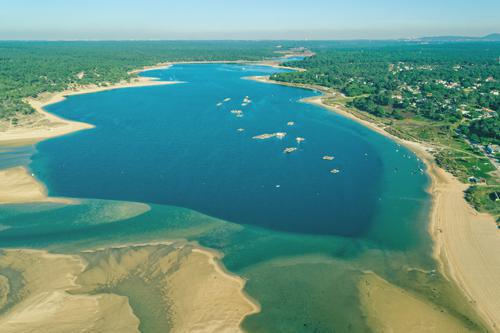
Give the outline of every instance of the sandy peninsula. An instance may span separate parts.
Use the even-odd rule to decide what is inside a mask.
[[[73,201],[69,199],[50,197],[47,195],[47,191],[44,185],[38,181],[33,175],[31,175],[25,167],[20,166],[12,168],[0,170],[0,204],[13,204],[39,202],[53,202],[69,204],[73,202]]]
[[[77,254],[56,254],[35,250],[4,250],[0,256],[0,326],[3,332],[9,333],[42,331],[63,333],[78,332],[139,332],[143,329],[150,331],[191,332],[240,332],[240,324],[244,317],[260,309],[243,293],[244,281],[227,273],[220,267],[218,255],[190,243],[174,244],[157,244],[134,245],[81,252]],[[22,285],[8,282],[14,276],[23,281]]]
[[[0,145],[10,145],[31,144],[46,139],[71,133],[76,131],[90,129],[94,127],[93,125],[84,123],[67,120],[45,111],[44,108],[48,105],[63,101],[68,96],[93,93],[98,92],[123,88],[174,84],[178,82],[162,81],[157,81],[150,78],[139,77],[131,80],[105,86],[90,85],[77,87],[60,92],[52,93],[44,93],[36,98],[30,98],[26,100],[36,112],[36,114],[20,118],[20,123],[15,125],[8,123],[0,127]]]
[[[36,331],[69,333],[77,331],[100,332],[138,332],[145,325],[156,331],[187,332],[241,332],[240,324],[245,317],[260,310],[259,306],[244,293],[245,280],[226,272],[220,263],[220,254],[193,244],[154,243],[156,244],[129,245],[89,251],[68,255],[21,249],[0,251],[0,326],[3,332],[25,332]],[[25,100],[36,110],[36,115],[27,117],[16,124],[0,124],[0,146],[21,146],[77,131],[91,129],[92,125],[63,119],[45,111],[44,106],[62,101],[68,96],[122,88],[174,84],[179,82],[168,82],[140,77],[129,81],[107,86],[83,86],[61,92],[41,94],[38,98]],[[72,203],[68,200],[48,197],[45,186],[36,180],[24,166],[0,170],[0,204],[39,202],[57,202]],[[161,64],[131,72],[131,74],[154,69],[168,68],[171,64]],[[14,291],[11,286],[18,285],[21,280],[23,285]],[[8,282],[14,271],[15,283]]]
[[[92,129],[94,125],[67,120],[45,111],[44,106],[63,101],[68,96],[92,93],[123,88],[174,84],[179,82],[157,81],[150,78],[139,77],[128,81],[106,86],[97,86],[93,85],[77,87],[56,93],[44,93],[36,98],[25,99],[36,112],[35,115],[20,117],[20,122],[15,125],[8,123],[0,123],[0,146],[19,146],[33,144],[43,140],[68,134],[76,131]],[[39,202],[58,202],[71,203],[70,199],[48,198],[45,186],[37,181],[28,171],[25,167],[17,167],[5,170],[0,170],[0,204]]]
[[[493,332],[500,332],[500,285],[499,281],[500,273],[500,235],[492,216],[476,212],[464,199],[464,190],[468,187],[452,175],[444,170],[437,166],[431,153],[433,147],[421,142],[415,142],[403,140],[387,132],[384,125],[361,119],[345,108],[331,106],[324,103],[324,99],[334,92],[324,87],[283,83],[270,80],[268,76],[248,78],[259,82],[284,85],[320,91],[325,95],[303,99],[303,102],[313,104],[332,111],[357,122],[405,146],[414,152],[427,165],[427,172],[431,180],[431,184],[428,190],[432,198],[432,206],[430,216],[429,230],[434,242],[434,255],[444,276],[455,282],[463,291],[477,311],[486,322]]]
[[[74,288],[77,280],[81,297],[90,297],[87,321],[93,323],[106,316],[99,308],[102,303],[106,309],[114,309],[126,319],[120,319],[120,332],[137,332],[138,320],[129,304],[117,299],[96,299],[88,294],[102,283],[108,286],[120,281],[132,271],[148,269],[141,262],[149,260],[152,252],[156,258],[168,258],[151,265],[157,268],[157,272],[162,272],[173,263],[188,262],[186,270],[178,269],[175,274],[160,278],[183,287],[190,282],[188,278],[200,269],[203,274],[201,280],[192,283],[197,287],[194,292],[181,288],[164,290],[165,299],[174,300],[187,299],[191,301],[172,301],[175,306],[169,308],[174,318],[168,323],[173,331],[200,331],[203,326],[219,332],[234,332],[239,330],[239,324],[245,316],[258,311],[258,307],[247,298],[242,291],[244,282],[238,278],[226,274],[221,278],[223,271],[211,254],[195,248],[168,249],[147,248],[126,248],[124,253],[117,253],[118,249],[66,258],[70,262],[63,265],[66,277],[71,277],[72,282],[64,281],[55,287],[41,287],[44,297],[27,298],[34,303],[19,303],[0,317],[0,326],[10,328],[5,332],[19,332],[29,330],[35,326],[19,328],[19,314],[33,321],[51,317],[46,313],[41,315],[35,311],[49,309],[51,314],[57,313],[48,297],[70,297],[65,294]],[[491,216],[476,213],[463,198],[464,185],[451,175],[438,167],[425,144],[401,140],[387,132],[382,125],[363,120],[344,109],[327,105],[323,101],[325,95],[304,100],[343,115],[399,142],[415,152],[427,165],[427,171],[432,181],[429,189],[433,202],[431,211],[429,229],[434,241],[434,254],[444,275],[458,284],[493,331],[500,331],[500,282],[500,235]],[[65,96],[128,87],[171,83],[140,78],[135,81],[106,87],[86,87],[45,96],[29,101],[42,119],[37,123],[19,128],[13,127],[0,133],[0,144],[13,144],[26,141],[35,142],[78,130],[91,129],[91,125],[73,122],[51,115],[43,110],[44,106],[62,100]],[[17,193],[8,190],[0,191],[0,200],[35,201],[43,197],[44,191],[37,182],[31,182],[26,169],[3,170],[0,179],[1,188],[25,188]],[[378,290],[401,296],[402,291],[389,286],[382,280],[372,277],[368,280],[380,286]],[[283,85],[312,89],[328,94],[329,90],[323,87],[288,84]],[[417,308],[422,305],[410,296],[403,299]],[[20,251],[25,255],[35,255],[38,262],[41,257],[52,255]],[[267,77],[253,77],[259,82],[283,84],[271,81]],[[174,63],[166,63],[138,71],[163,68]],[[0,289],[5,287],[5,278],[0,273]],[[0,306],[9,300],[0,294]],[[0,257],[2,261],[9,260],[10,252]],[[158,256],[158,251],[178,254]],[[101,259],[92,264],[92,255]],[[130,265],[114,270],[114,265]],[[265,65],[280,66],[273,63],[260,63]],[[230,297],[220,301],[217,296]],[[27,260],[17,260],[21,266]],[[452,322],[445,322],[450,327],[454,327]],[[224,292],[219,289],[230,285]],[[382,316],[380,320],[392,320]],[[11,180],[1,183],[3,178]],[[72,326],[73,331],[81,328]],[[54,332],[68,332],[63,329]],[[220,306],[227,301],[228,306]],[[116,273],[124,276],[112,276]],[[378,321],[376,325],[385,325]],[[9,198],[11,192],[16,194]],[[105,280],[111,276],[112,281]],[[220,319],[211,320],[215,316]]]

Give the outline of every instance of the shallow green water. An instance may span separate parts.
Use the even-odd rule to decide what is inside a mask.
[[[30,165],[31,170],[46,183],[52,195],[97,199],[82,199],[79,204],[66,206],[57,204],[13,205],[0,208],[0,247],[31,247],[66,253],[103,246],[171,239],[189,239],[224,253],[223,262],[228,270],[249,279],[245,290],[262,305],[262,312],[246,319],[243,327],[252,332],[369,332],[357,295],[357,283],[363,271],[374,271],[391,282],[415,292],[454,314],[472,327],[470,310],[456,289],[435,272],[427,229],[429,198],[425,191],[428,181],[420,169],[423,165],[412,153],[362,126],[325,110],[298,102],[314,92],[241,80],[242,76],[271,73],[269,68],[228,65],[184,65],[165,71],[147,72],[150,76],[187,81],[182,85],[128,89],[71,97],[67,101],[49,107],[51,111],[69,118],[96,124],[98,128],[40,143]],[[252,135],[286,130],[289,134],[284,140],[257,141]],[[288,156],[281,152],[284,147],[293,146],[296,135],[307,138],[298,151]],[[232,108],[243,108],[245,115],[241,120],[229,112]],[[327,153],[335,154],[335,162],[328,164],[320,158]],[[148,309],[136,300],[132,304],[138,314]],[[224,97],[232,97],[232,105],[216,106]],[[246,94],[253,100],[244,108],[239,103]],[[328,171],[334,166],[342,171],[335,176]],[[294,120],[297,125],[289,129],[286,122]],[[149,203],[151,210],[137,202]],[[139,288],[138,295],[150,292]]]

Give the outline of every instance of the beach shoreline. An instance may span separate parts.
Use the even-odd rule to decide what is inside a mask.
[[[29,98],[25,100],[36,111],[36,121],[25,126],[15,126],[4,131],[0,131],[0,146],[9,147],[32,145],[44,140],[80,131],[94,129],[94,125],[81,122],[72,121],[55,115],[46,111],[45,107],[49,105],[63,101],[69,96],[87,94],[117,89],[176,84],[180,82],[166,81],[158,81],[153,78],[139,77],[126,82],[122,82],[106,86],[89,85],[52,93],[44,93],[36,98]],[[53,202],[70,204],[75,201],[69,199],[48,197],[46,186],[33,177],[26,166],[21,166],[0,170],[0,204],[10,204],[40,202]]]
[[[42,117],[35,123],[24,126],[14,126],[9,128],[5,131],[0,131],[0,145],[11,146],[33,144],[43,140],[72,133],[78,131],[92,129],[95,125],[68,120],[48,112],[43,109],[49,105],[63,101],[69,96],[80,95],[125,88],[175,84],[180,82],[162,81],[157,81],[153,78],[138,77],[128,81],[105,86],[88,85],[53,93],[44,93],[35,98],[28,98],[25,100],[36,112],[36,116]]]
[[[18,166],[13,168],[3,169],[0,170],[0,205],[5,204],[17,204],[41,202],[48,203],[73,204],[77,201],[72,199],[53,197],[48,196],[47,189],[45,185],[34,177],[34,175],[30,174],[27,168],[23,166]]]
[[[0,325],[8,332],[15,333],[49,328],[61,331],[106,331],[137,332],[141,321],[133,302],[134,286],[130,285],[116,294],[114,289],[102,290],[103,286],[117,284],[141,272],[147,285],[154,290],[159,287],[163,291],[161,304],[170,304],[171,311],[163,313],[162,317],[167,316],[173,332],[191,331],[199,327],[205,327],[208,331],[241,332],[241,323],[246,316],[260,311],[260,306],[244,293],[245,280],[226,271],[220,262],[221,254],[192,242],[180,241],[176,242],[157,242],[114,246],[98,249],[91,249],[70,254],[49,252],[45,250],[21,249],[4,250],[0,259],[0,272],[5,268],[14,270],[24,277],[24,287],[16,292],[24,295],[0,316]],[[49,280],[44,278],[48,266],[51,276]],[[74,307],[78,304],[83,305],[80,312]],[[67,320],[64,316],[69,316],[73,320]],[[0,282],[9,284],[8,279]]]
[[[457,284],[493,331],[499,331],[500,323],[500,315],[496,309],[500,308],[500,286],[497,281],[500,274],[500,236],[496,230],[493,218],[488,215],[476,213],[463,198],[464,185],[451,175],[437,166],[430,152],[432,148],[422,143],[403,140],[387,132],[381,125],[361,119],[346,110],[323,103],[324,96],[316,96],[302,100],[304,102],[314,104],[349,118],[403,145],[414,152],[426,164],[431,183],[428,190],[432,200],[432,207],[430,213],[429,232],[432,238],[434,256],[443,274]],[[155,85],[172,84],[177,82],[157,81],[150,78],[137,78],[134,82],[121,83],[105,87],[89,87],[50,94],[40,99],[29,101],[38,113],[57,123],[63,123],[60,129],[48,129],[38,132],[32,128],[27,128],[9,136],[0,134],[0,145],[13,145],[27,142],[32,143],[81,130],[92,129],[92,125],[62,119],[43,110],[47,105],[62,101],[67,96],[122,88]],[[255,64],[293,70],[298,70],[267,61],[254,62],[248,61],[206,61],[202,62],[169,62],[133,71],[129,74],[136,74],[140,72],[167,68],[176,64],[225,63],[246,64]],[[334,91],[318,86],[298,85],[273,81],[266,77],[248,77],[250,79],[265,83],[284,85],[299,88],[314,90],[327,94]],[[41,184],[35,184],[39,190]],[[254,306],[258,307],[255,302],[251,302]],[[35,202],[30,200],[21,202]]]
[[[47,139],[72,133],[78,131],[92,129],[95,125],[68,120],[45,111],[45,107],[62,101],[69,96],[93,93],[117,89],[150,86],[177,84],[182,82],[172,81],[158,81],[157,79],[149,77],[131,77],[130,81],[124,81],[104,86],[91,85],[81,86],[57,92],[43,93],[35,98],[26,98],[25,100],[37,113],[37,115],[43,117],[36,122],[44,125],[38,126],[35,124],[28,126],[14,126],[4,131],[0,130],[0,146],[17,146],[34,144]],[[267,66],[277,68],[299,71],[304,69],[281,66],[279,61],[273,60],[248,61],[244,60],[221,60],[219,61],[188,61],[164,62],[151,66],[147,66],[127,72],[130,75],[136,75],[143,72],[170,68],[174,65],[181,64],[245,64]]]
[[[88,94],[118,89],[140,87],[176,84],[181,83],[176,81],[159,81],[153,77],[133,77],[128,81],[124,81],[104,86],[90,85],[76,87],[62,91],[42,93],[35,98],[28,98],[24,100],[35,110],[36,114],[28,116],[29,120],[19,125],[10,127],[5,130],[0,130],[0,147],[12,147],[32,145],[44,140],[61,136],[84,130],[89,130],[96,127],[91,124],[68,120],[46,111],[44,107],[64,101],[69,96]],[[0,184],[5,191],[0,191],[0,205],[5,204],[39,202],[49,202],[72,203],[70,199],[48,197],[46,187],[34,177],[29,177],[30,173],[27,167],[22,166],[9,169],[0,174]],[[144,72],[163,69],[167,69],[176,64],[221,64],[225,63],[236,64],[255,64],[293,70],[297,69],[279,66],[279,62],[270,60],[256,61],[248,61],[242,60],[222,61],[192,61],[164,62],[127,72],[131,76]],[[24,194],[13,188],[23,188]],[[32,122],[31,118],[36,118]]]
[[[431,197],[432,205],[429,216],[429,222],[428,231],[433,241],[433,255],[438,264],[443,275],[448,279],[456,283],[469,300],[473,307],[480,315],[492,331],[500,333],[500,285],[497,280],[500,275],[500,235],[497,230],[493,217],[487,214],[477,212],[465,201],[464,192],[467,187],[455,177],[437,165],[431,152],[434,148],[422,142],[415,142],[402,139],[386,131],[383,125],[362,119],[342,108],[329,105],[322,101],[333,91],[324,87],[287,83],[271,80],[266,76],[245,78],[263,83],[281,85],[318,91],[324,95],[302,99],[302,102],[312,104],[336,113],[357,122],[370,129],[404,146],[415,153],[426,165],[426,171],[431,181],[427,191]]]
[[[68,120],[47,112],[44,108],[49,105],[63,101],[68,96],[93,93],[110,90],[126,88],[176,84],[181,82],[161,81],[147,77],[137,77],[128,81],[106,86],[87,86],[51,93],[47,93],[26,100],[43,120],[44,125],[39,127],[20,127],[0,133],[0,146],[11,147],[35,144],[41,141],[79,131],[92,129],[95,125]],[[226,303],[234,305],[239,304],[247,310],[236,311],[233,315],[231,320],[227,320],[228,312],[233,310],[226,307],[210,307],[206,311],[198,306],[195,313],[201,312],[197,317],[210,319],[216,315],[223,316],[217,321],[206,322],[207,327],[215,326],[214,331],[221,328],[232,331],[236,331],[236,327],[240,328],[243,321],[247,316],[260,312],[260,304],[248,295],[244,290],[246,282],[243,278],[228,271],[221,262],[222,254],[214,250],[203,247],[194,243],[192,253],[206,257],[209,266],[213,268],[213,273],[218,277],[217,281],[226,281],[226,285],[235,285],[237,290],[225,297],[231,297]],[[0,170],[0,204],[18,204],[44,202],[71,204],[76,201],[70,199],[49,197],[46,186],[35,178],[24,165]],[[169,63],[146,67],[128,73],[131,75],[153,70],[170,68],[174,63]],[[158,246],[170,244],[172,242],[159,242],[136,245],[123,245],[123,247],[146,246]],[[193,325],[190,321],[197,318],[183,318],[183,325]],[[199,287],[209,288],[210,282],[199,281]],[[137,327],[137,319],[132,311],[128,310],[133,317],[130,321]],[[23,312],[33,304],[28,303],[26,307],[20,306]],[[46,291],[49,296],[51,292],[59,294],[60,290]],[[189,300],[183,300],[184,306],[189,306]],[[11,251],[27,251],[31,254],[30,250],[19,249]],[[43,252],[43,256],[50,256],[49,252]],[[130,327],[131,331],[136,331],[135,327]],[[217,313],[221,311],[226,311],[226,313]],[[30,318],[31,314],[27,311]],[[17,332],[14,328],[13,332]]]

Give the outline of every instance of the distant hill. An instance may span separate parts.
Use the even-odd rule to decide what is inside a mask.
[[[485,41],[500,41],[500,33],[493,33],[486,36],[481,37],[461,36],[443,36],[425,37],[419,38],[416,40],[427,42],[465,42],[472,41],[470,42]]]
[[[500,33],[492,33],[494,34],[490,34],[482,38],[485,40],[500,41]]]

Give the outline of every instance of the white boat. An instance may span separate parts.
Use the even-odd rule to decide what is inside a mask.
[[[296,142],[300,144],[302,142],[306,140],[305,138],[301,137],[297,137],[296,140]]]
[[[274,134],[276,135],[275,136],[279,139],[282,139],[288,134],[284,132],[278,132]]]
[[[298,149],[295,147],[287,147],[289,148],[285,148],[283,151],[283,153],[288,154],[296,151]]]
[[[321,158],[324,160],[326,160],[331,161],[335,159],[335,158],[334,156],[326,155]]]
[[[330,171],[332,174],[336,174],[340,172],[340,170],[338,169],[333,169]]]

